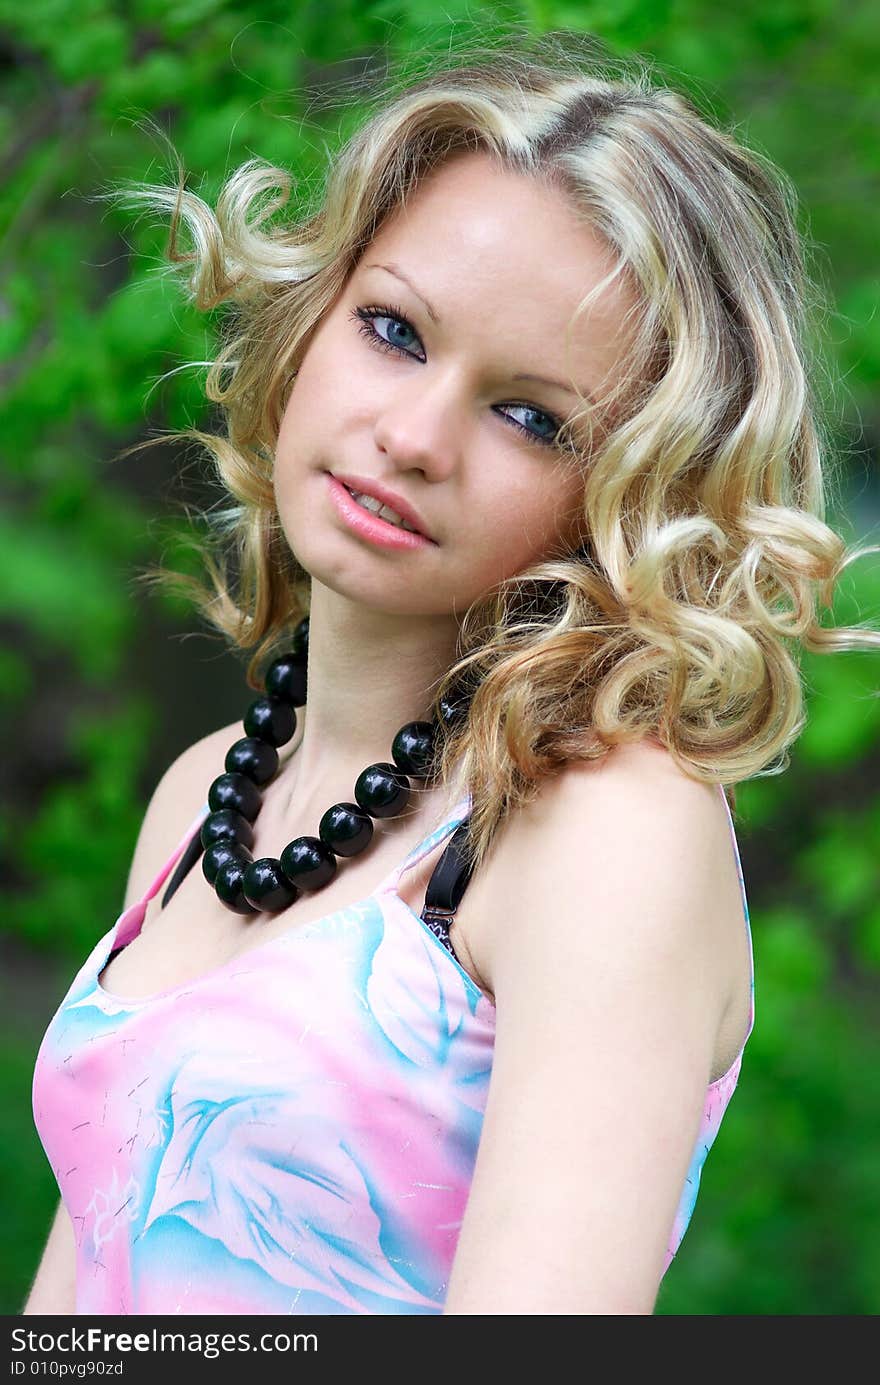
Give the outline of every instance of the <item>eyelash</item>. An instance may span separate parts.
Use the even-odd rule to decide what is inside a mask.
[[[359,333],[364,336],[370,346],[405,358],[418,359],[413,353],[386,340],[373,327],[371,318],[382,317],[398,321],[405,326],[418,338],[418,334],[412,324],[400,308],[393,305],[374,305],[354,308],[349,317],[357,323]],[[506,414],[502,415],[529,440],[545,447],[558,447],[555,435],[543,438],[515,419]],[[558,432],[563,425],[554,416],[528,403],[521,402],[514,405],[542,415],[554,424]]]

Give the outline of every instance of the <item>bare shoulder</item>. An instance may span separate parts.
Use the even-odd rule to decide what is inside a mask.
[[[241,733],[241,721],[221,727],[204,736],[183,750],[165,770],[150,798],[135,846],[125,894],[125,908],[144,895],[163,864],[170,856],[203,805],[211,781],[222,771],[224,759],[230,745]]]
[[[482,892],[481,924],[473,959],[496,999],[504,970],[525,964],[538,928],[545,943],[569,953],[575,938],[611,927],[616,946],[625,946],[624,925],[630,930],[632,948],[698,950],[716,971],[711,984],[719,990],[721,1008],[726,1010],[740,977],[735,960],[742,930],[726,807],[719,786],[695,779],[656,741],[645,741],[613,749],[600,761],[570,761],[558,774],[542,782],[534,799],[505,820],[493,841],[483,882],[473,881]],[[717,908],[720,881],[726,881],[727,911]],[[550,964],[544,966],[548,986],[558,981]]]
[[[542,781],[532,801],[513,812],[497,831],[491,854],[496,889],[508,886],[514,894],[523,868],[533,861],[537,869],[549,856],[556,868],[577,873],[592,839],[602,843],[603,852],[615,839],[628,856],[635,845],[648,845],[673,824],[677,830],[696,829],[700,842],[728,843],[726,810],[718,786],[698,780],[683,770],[665,748],[655,741],[646,741],[615,747],[599,760],[569,762],[557,773]],[[534,850],[525,861],[521,853],[528,843]],[[578,850],[565,850],[575,844]]]

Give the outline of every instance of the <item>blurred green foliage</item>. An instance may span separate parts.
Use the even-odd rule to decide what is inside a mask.
[[[748,0],[725,11],[708,0],[626,0],[496,6],[461,0],[284,0],[44,0],[28,7],[0,0],[0,59],[3,63],[0,336],[3,405],[0,537],[0,699],[5,725],[19,731],[4,753],[12,787],[0,807],[0,843],[6,875],[5,936],[17,949],[3,979],[4,1058],[0,1073],[0,1173],[6,1190],[0,1307],[19,1312],[47,1232],[58,1191],[33,1128],[29,1084],[42,1031],[77,967],[116,915],[146,797],[161,772],[149,759],[159,720],[172,712],[143,694],[132,670],[132,654],[145,637],[144,607],[133,599],[132,572],[179,540],[182,522],[154,476],[113,458],[120,448],[154,430],[206,423],[199,370],[173,368],[211,357],[214,325],[193,312],[161,268],[165,229],[92,196],[126,179],[165,179],[164,150],[139,122],[147,115],[171,135],[199,191],[210,198],[230,169],[255,153],[279,161],[297,174],[294,206],[319,180],[328,153],[357,120],[357,109],[331,100],[354,74],[401,54],[446,50],[448,43],[494,34],[507,20],[595,35],[611,54],[637,52],[787,169],[801,198],[801,224],[831,306],[818,322],[818,343],[828,368],[820,384],[845,474],[838,525],[860,539],[878,517],[880,152],[876,134],[880,73],[880,16],[869,0],[840,7],[827,0]],[[851,653],[802,659],[811,719],[786,772],[739,786],[737,822],[754,932],[757,1018],[738,1089],[706,1168],[691,1227],[661,1290],[658,1313],[872,1313],[880,1306],[880,1225],[875,1143],[880,1121],[877,1001],[880,937],[877,657]],[[849,570],[826,623],[878,623],[880,585],[876,558]],[[165,633],[186,629],[189,614],[168,597],[154,597]]]

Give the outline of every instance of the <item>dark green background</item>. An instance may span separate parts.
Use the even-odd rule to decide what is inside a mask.
[[[113,457],[154,429],[219,423],[201,404],[199,370],[159,378],[182,362],[210,357],[216,324],[193,313],[161,268],[164,228],[92,197],[125,178],[166,178],[165,151],[137,122],[149,115],[180,149],[194,188],[210,198],[228,171],[255,153],[292,168],[307,195],[331,150],[357,118],[345,82],[394,58],[493,34],[503,21],[595,34],[611,54],[639,53],[788,170],[801,196],[801,224],[826,304],[817,321],[822,396],[843,478],[830,519],[850,542],[878,539],[880,144],[880,17],[873,2],[751,0],[721,9],[711,0],[515,5],[253,0],[126,0],[0,0],[2,264],[0,359],[3,407],[0,530],[0,694],[4,722],[0,849],[4,885],[0,1177],[3,1192],[0,1311],[19,1313],[40,1255],[58,1192],[32,1123],[30,1089],[36,1047],[78,965],[119,914],[132,850],[148,797],[168,763],[191,741],[243,715],[249,697],[241,663],[178,602],[146,593],[134,573],[161,555],[184,566],[182,499],[199,505],[215,499],[200,455],[164,443],[125,461]],[[880,1305],[878,970],[880,966],[880,703],[877,653],[802,657],[811,718],[786,771],[739,787],[737,825],[754,930],[757,1020],[739,1086],[708,1162],[691,1227],[661,1289],[658,1313],[872,1314]],[[873,555],[850,569],[824,622],[880,625],[880,559]]]

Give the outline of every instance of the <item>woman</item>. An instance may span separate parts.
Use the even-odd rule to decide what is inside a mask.
[[[208,396],[226,410],[227,436],[203,436],[233,503],[216,530],[237,551],[238,585],[209,557],[214,589],[188,583],[201,609],[237,648],[255,648],[247,679],[260,696],[244,721],[205,736],[166,770],[143,819],[123,912],[83,965],[43,1039],[34,1080],[34,1115],[63,1198],[25,1313],[648,1314],[692,1213],[702,1167],[736,1083],[755,1012],[749,915],[724,785],[777,766],[804,724],[798,672],[783,637],[831,648],[880,639],[852,631],[819,632],[812,582],[829,598],[845,546],[825,524],[820,456],[799,335],[802,283],[799,246],[781,178],[642,71],[619,80],[532,52],[440,69],[389,96],[336,157],[321,208],[279,222],[290,189],[283,173],[254,159],[229,180],[215,212],[185,188],[141,192],[173,212],[170,258],[188,267],[197,305],[233,304],[232,330],[208,377]],[[196,248],[179,247],[181,217]]]

